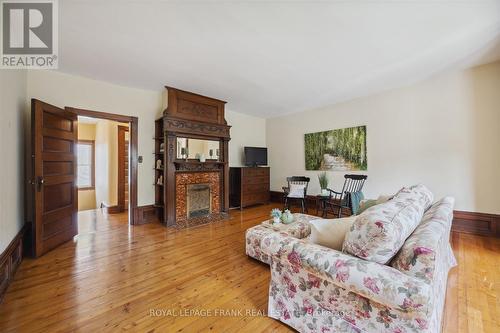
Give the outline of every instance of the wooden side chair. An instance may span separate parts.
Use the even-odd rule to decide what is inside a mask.
[[[284,192],[283,195],[284,201],[284,205],[285,209],[289,209],[289,205],[294,201],[299,201],[302,209],[302,213],[307,212],[306,197],[308,185],[310,181],[309,177],[298,176],[286,177],[288,186],[282,188]]]
[[[331,189],[327,189],[329,192],[329,199],[324,203],[326,206],[324,211],[328,212],[328,208],[330,208],[332,213],[340,218],[342,214],[342,208],[349,208],[352,213],[351,201],[349,197],[351,193],[357,192],[361,192],[363,188],[365,182],[367,178],[367,175],[346,174],[344,177],[345,179],[343,187],[340,193]]]

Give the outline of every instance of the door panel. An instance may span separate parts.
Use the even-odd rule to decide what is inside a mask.
[[[129,175],[128,168],[128,163],[129,155],[128,146],[129,142],[127,136],[129,128],[125,126],[118,126],[118,181],[117,185],[118,193],[118,207],[120,212],[128,209],[128,179]]]
[[[77,115],[38,100],[32,99],[32,138],[34,166],[33,170],[34,216],[35,256],[40,256],[61,244],[70,240],[77,234],[77,213],[78,201],[76,182],[76,152],[75,145],[77,141]]]

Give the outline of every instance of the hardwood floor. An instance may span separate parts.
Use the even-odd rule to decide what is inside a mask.
[[[265,316],[270,273],[267,266],[244,255],[244,230],[265,220],[274,204],[230,212],[232,217],[225,222],[178,231],[168,229],[158,224],[151,224],[129,227],[124,214],[104,216],[91,210],[80,214],[80,233],[77,240],[66,244],[36,260],[24,259],[0,307],[0,332],[65,332],[69,331],[102,332],[128,331],[133,332],[196,332],[203,331],[226,332],[290,332],[288,327]],[[445,332],[498,332],[500,309],[500,239],[453,233],[452,242],[459,264],[450,275],[445,317]]]

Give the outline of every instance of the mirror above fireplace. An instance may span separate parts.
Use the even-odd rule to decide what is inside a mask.
[[[177,159],[199,159],[201,155],[208,160],[218,160],[220,156],[220,142],[213,140],[204,140],[182,137],[177,137]]]

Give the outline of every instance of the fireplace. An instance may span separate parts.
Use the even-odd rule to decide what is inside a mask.
[[[176,185],[175,189],[176,195],[176,222],[185,225],[186,221],[195,220],[198,222],[220,212],[220,172],[215,172],[180,172],[176,173]]]
[[[191,218],[204,216],[208,216],[211,212],[211,203],[210,184],[187,184],[187,196],[186,200],[187,218]]]
[[[227,219],[229,208],[229,152],[230,128],[225,119],[225,102],[220,100],[184,91],[167,86],[167,108],[164,112],[162,121],[157,122],[155,153],[159,160],[160,167],[157,173],[163,175],[163,180],[157,190],[156,201],[165,224],[170,227],[181,228],[195,226]],[[203,154],[194,159],[188,152],[179,151],[178,139],[185,139],[187,145],[181,148],[187,149],[191,152],[196,152],[194,145],[188,147],[188,140],[203,140],[216,143],[219,153],[215,159],[209,158],[202,158]],[[208,156],[213,157],[209,152]]]

